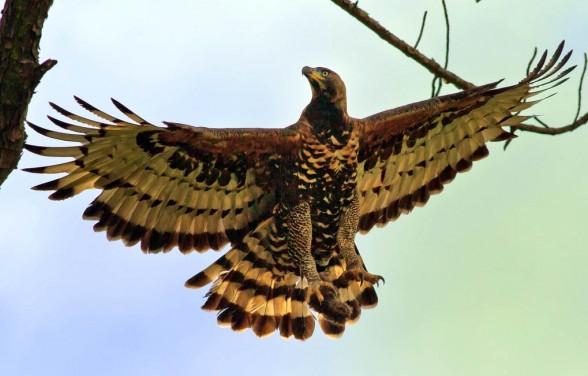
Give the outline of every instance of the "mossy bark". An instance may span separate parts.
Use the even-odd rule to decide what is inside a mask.
[[[48,60],[40,65],[38,60],[39,46],[43,25],[53,0],[6,0],[0,21],[0,185],[5,181],[7,177],[16,167],[20,158],[25,140],[24,123],[27,112],[27,108],[36,87],[45,72],[56,64],[56,60]]]

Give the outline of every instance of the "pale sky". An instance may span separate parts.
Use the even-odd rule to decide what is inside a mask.
[[[361,319],[338,340],[327,339],[318,328],[309,342],[285,341],[277,335],[260,340],[249,331],[239,334],[217,326],[214,314],[200,310],[206,290],[185,289],[182,283],[218,257],[219,253],[143,255],[138,247],[129,248],[92,231],[92,223],[81,219],[82,212],[97,194],[96,190],[62,202],[48,201],[46,193],[28,189],[50,178],[16,171],[0,190],[0,375],[191,375],[209,374],[350,375],[588,375],[588,228],[588,128],[557,137],[521,134],[504,153],[501,144],[490,145],[491,155],[460,176],[429,203],[383,228],[356,239],[369,270],[386,277],[386,284],[378,288],[379,306],[363,312]],[[41,81],[27,114],[30,122],[51,127],[45,115],[56,115],[47,104],[48,100],[83,114],[71,96],[79,96],[107,112],[117,113],[108,98],[114,97],[154,124],[166,120],[211,127],[279,127],[293,124],[310,98],[310,87],[300,72],[304,65],[330,67],[346,81],[350,114],[356,118],[429,97],[430,75],[330,2],[313,0],[183,1],[90,1],[56,0],[43,31],[41,57],[60,61]],[[479,85],[505,77],[505,85],[522,79],[533,47],[554,49],[562,39],[575,51],[570,64],[581,64],[583,52],[588,50],[588,4],[585,0],[553,1],[448,1],[452,36],[450,70]],[[442,62],[445,30],[439,1],[362,0],[359,5],[401,38],[415,42],[423,11],[429,9],[429,22],[421,44],[422,52]],[[529,111],[555,126],[569,123],[575,115],[579,68],[555,95]],[[25,152],[19,167],[41,166],[53,161]],[[51,142],[30,131],[29,143],[47,146]],[[456,92],[455,87],[445,86],[443,93]],[[588,90],[586,86],[584,112],[588,109]]]

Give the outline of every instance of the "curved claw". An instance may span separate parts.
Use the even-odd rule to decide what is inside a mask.
[[[372,274],[366,271],[358,269],[351,269],[346,271],[339,277],[347,281],[359,281],[361,286],[366,281],[367,281],[378,286],[381,280],[385,284],[385,279],[379,275]]]
[[[385,278],[382,276],[378,276],[382,282],[384,286],[385,282]],[[379,286],[379,281],[375,284],[378,286]]]

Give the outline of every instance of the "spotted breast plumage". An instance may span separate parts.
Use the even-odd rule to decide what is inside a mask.
[[[563,42],[548,62],[545,53],[535,69],[518,84],[496,89],[498,82],[390,110],[360,120],[347,115],[346,87],[340,77],[328,68],[302,68],[312,88],[312,98],[297,123],[282,129],[213,129],[166,122],[165,129],[149,123],[113,99],[113,103],[130,121],[118,119],[77,98],[78,103],[104,121],[86,119],[51,103],[60,114],[83,125],[77,125],[50,117],[51,122],[71,132],[58,132],[28,124],[44,136],[81,145],[57,147],[25,146],[30,151],[45,156],[74,158],[61,164],[26,169],[38,173],[66,173],[61,177],[33,188],[54,191],[49,197],[60,201],[93,187],[101,191],[84,213],[84,218],[98,220],[93,229],[106,231],[108,239],[121,239],[129,246],[139,243],[143,252],[166,252],[177,246],[182,253],[231,247],[223,256],[187,281],[186,287],[198,288],[211,284],[203,309],[217,312],[218,324],[240,331],[250,328],[260,337],[279,331],[282,336],[304,340],[312,336],[316,320],[325,334],[335,337],[342,335],[347,324],[357,321],[363,308],[375,307],[378,300],[374,287],[384,278],[368,272],[355,244],[356,232],[366,233],[374,226],[382,226],[428,201],[431,194],[437,193],[460,172],[488,154],[485,142],[507,140],[514,136],[504,128],[520,124],[529,117],[518,114],[535,103],[528,98],[564,81],[571,68],[563,69],[571,52],[561,58]]]

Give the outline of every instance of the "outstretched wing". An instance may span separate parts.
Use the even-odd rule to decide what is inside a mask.
[[[55,147],[25,146],[30,152],[53,157],[73,157],[74,161],[43,167],[25,169],[37,173],[66,173],[66,176],[38,185],[33,189],[56,191],[48,197],[57,200],[68,198],[90,188],[97,188],[103,190],[84,212],[84,218],[98,220],[94,227],[95,231],[106,230],[109,239],[122,239],[128,246],[140,242],[143,252],[167,251],[177,245],[182,252],[201,251],[211,248],[217,250],[229,243],[234,243],[270,215],[275,203],[275,182],[272,178],[274,165],[284,155],[296,148],[298,137],[291,129],[211,129],[166,122],[166,128],[158,127],[146,121],[115,100],[113,104],[133,122],[117,119],[76,98],[82,107],[107,121],[95,121],[73,114],[56,105],[50,105],[65,117],[91,127],[79,126],[49,117],[55,125],[75,133],[62,133],[42,128],[30,123],[31,128],[48,137],[82,145]]]
[[[526,78],[516,85],[496,90],[497,82],[455,94],[438,97],[376,114],[361,120],[364,130],[360,144],[358,175],[358,186],[360,194],[360,215],[359,232],[366,233],[375,225],[380,227],[419,206],[425,205],[431,195],[442,191],[443,185],[453,180],[457,173],[471,169],[472,162],[485,157],[488,153],[485,143],[489,141],[501,141],[514,137],[504,127],[519,125],[530,117],[517,114],[535,103],[526,99],[564,82],[564,78],[574,67],[566,69],[554,77],[563,67],[571,55],[571,51],[558,62],[563,49],[563,41],[547,64],[545,51],[537,66]]]

